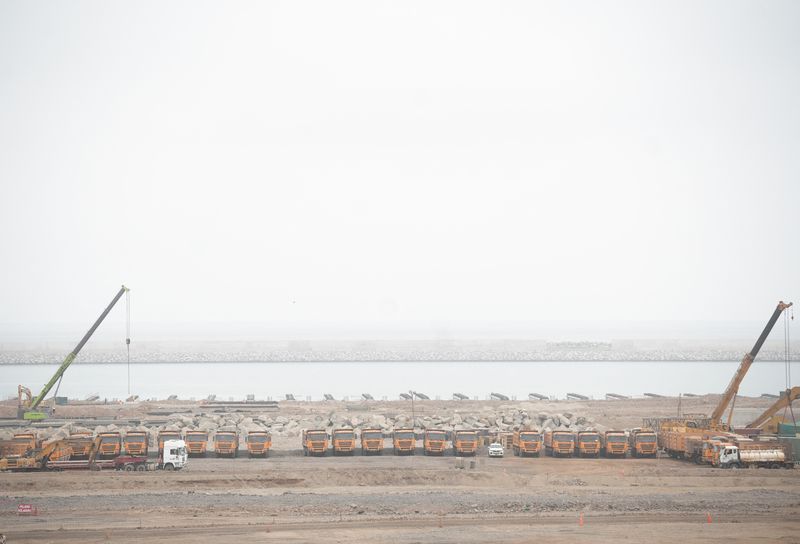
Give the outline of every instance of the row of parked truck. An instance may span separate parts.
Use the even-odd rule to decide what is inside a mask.
[[[543,453],[555,457],[625,457],[629,454],[634,457],[656,457],[657,441],[654,431],[646,429],[635,429],[627,433],[623,431],[584,431],[580,432],[524,430],[514,432],[511,445],[513,453],[518,456],[538,456]],[[362,455],[381,454],[384,448],[384,432],[380,429],[363,429],[359,437],[353,428],[340,428],[328,433],[327,429],[314,429],[304,430],[301,438],[304,455],[326,455],[329,451],[334,455],[353,455],[358,449]],[[423,455],[443,455],[448,451],[460,456],[475,455],[479,441],[477,432],[469,430],[449,431],[442,429],[427,429],[422,435]],[[414,429],[395,429],[390,435],[393,453],[397,455],[414,455],[418,437]]]
[[[145,431],[130,431],[124,434],[117,432],[105,432],[94,435],[90,433],[75,433],[64,439],[73,451],[71,458],[76,459],[87,459],[95,441],[97,441],[96,459],[111,459],[124,455],[148,457],[150,447],[149,433]],[[175,431],[160,431],[156,437],[158,456],[162,455],[165,442],[171,440],[183,440],[189,456],[204,457],[209,453],[209,432],[188,430],[183,432]],[[34,433],[16,433],[11,440],[0,441],[0,458],[19,456],[28,451],[43,447]],[[237,457],[240,445],[238,433],[230,431],[219,431],[214,434],[210,451],[218,457]],[[247,452],[252,457],[267,457],[271,446],[271,436],[268,432],[254,431],[248,433],[245,438]]]

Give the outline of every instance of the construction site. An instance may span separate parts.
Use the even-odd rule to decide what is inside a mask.
[[[163,541],[189,542],[187,528],[215,537],[231,534],[258,541],[359,540],[376,539],[406,542],[479,542],[490,538],[524,542],[532,535],[590,542],[611,542],[634,532],[640,539],[653,539],[666,530],[675,537],[750,542],[767,533],[770,541],[795,541],[800,500],[800,438],[791,403],[800,395],[798,386],[755,398],[738,395],[739,388],[774,326],[791,304],[780,302],[721,394],[669,397],[652,393],[635,398],[613,392],[598,401],[576,392],[558,400],[533,392],[523,401],[495,392],[483,401],[455,392],[452,400],[433,400],[419,391],[402,392],[398,401],[376,400],[366,392],[357,400],[338,400],[326,393],[324,401],[282,400],[140,400],[132,396],[125,402],[58,400],[54,391],[93,333],[128,290],[124,286],[38,394],[19,384],[17,399],[0,403],[0,524],[10,542]]]

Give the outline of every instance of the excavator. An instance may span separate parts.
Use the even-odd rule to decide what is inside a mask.
[[[80,351],[103,321],[121,297],[130,291],[124,284],[110,303],[72,351],[66,357],[49,381],[45,385],[37,397],[33,397],[30,389],[22,385],[18,386],[18,418],[28,420],[43,420],[52,414],[53,410],[52,406],[46,406],[41,403],[58,381],[59,386],[66,370],[77,357]],[[130,338],[125,339],[129,350]]]
[[[659,444],[670,456],[677,457],[691,456],[691,443],[715,435],[731,431],[731,422],[735,400],[742,382],[764,343],[784,310],[792,306],[792,302],[787,303],[780,301],[777,305],[772,315],[751,350],[745,354],[733,377],[714,410],[709,418],[673,419],[661,420],[659,427]],[[722,421],[723,414],[730,407],[726,423]]]
[[[30,450],[23,455],[19,456],[10,456],[0,459],[0,471],[6,470],[15,471],[33,471],[46,470],[48,461],[62,461],[69,460],[73,453],[73,450],[67,439],[62,439],[50,442],[46,444],[41,448]]]
[[[787,408],[791,409],[792,402],[800,397],[800,387],[796,386],[781,392],[778,400],[753,421],[747,425],[747,429],[760,429],[769,434],[778,434],[778,430],[779,424],[790,422],[781,416],[776,414],[780,411]]]

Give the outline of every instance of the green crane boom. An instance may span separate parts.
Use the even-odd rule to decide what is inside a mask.
[[[34,411],[39,406],[56,383],[75,359],[81,350],[118,301],[129,289],[123,285],[110,303],[76,346],[66,357],[56,372],[43,388],[39,395],[32,399],[29,410]],[[42,416],[32,418],[27,416],[26,419],[37,419]]]

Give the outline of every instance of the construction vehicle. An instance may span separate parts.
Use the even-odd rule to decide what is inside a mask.
[[[44,445],[40,448],[36,448],[24,451],[22,455],[11,455],[0,459],[0,470],[19,471],[32,471],[47,470],[47,464],[50,459],[56,460],[69,459],[72,454],[72,449],[68,442],[62,439],[50,442]]]
[[[190,457],[205,457],[207,453],[208,433],[204,431],[185,431],[184,436],[184,440],[186,443],[187,452]]]
[[[97,454],[96,454],[99,459],[109,459],[117,457],[121,454],[122,446],[122,438],[119,432],[106,432],[98,434],[99,441]]]
[[[131,431],[125,434],[123,441],[124,449],[126,454],[132,456],[148,456],[148,433],[145,431]]]
[[[544,435],[544,444],[546,454],[555,457],[573,457],[575,450],[575,434],[568,431],[546,431]]]
[[[38,396],[33,397],[30,390],[22,385],[18,386],[18,418],[29,420],[43,420],[52,414],[54,410],[53,406],[42,404],[45,398],[56,384],[60,384],[64,374],[67,369],[77,357],[80,351],[120,298],[130,291],[123,285],[110,303],[72,351],[66,357],[49,381],[44,386]],[[126,338],[126,344],[130,346],[130,338]],[[59,388],[56,387],[56,395]]]
[[[250,431],[246,436],[246,446],[248,451],[249,457],[268,457],[271,445],[271,436],[269,432],[263,431]]]
[[[30,433],[25,432],[21,433],[15,433],[11,440],[7,440],[0,442],[0,458],[5,457],[17,457],[22,456],[27,452],[36,448],[38,444],[35,433]]]
[[[384,438],[382,429],[362,429],[360,436],[362,455],[368,455],[372,454],[381,455],[384,447]]]
[[[478,443],[478,439],[477,432],[472,430],[459,430],[454,431],[452,440],[454,455],[457,456],[472,456],[476,455]]]
[[[235,458],[238,456],[239,438],[238,433],[233,431],[216,431],[214,438],[214,450],[217,457],[228,457]]]
[[[628,448],[628,438],[625,431],[617,430],[610,430],[601,435],[601,444],[602,454],[607,458],[615,458],[613,457],[624,458],[627,456]]]
[[[576,443],[577,457],[589,457],[596,458],[600,455],[601,449],[601,443],[600,434],[596,431],[585,431],[581,431],[577,433]]]
[[[170,440],[182,440],[182,437],[180,431],[164,430],[157,433],[158,450],[158,454],[159,458],[162,455],[165,441]]]
[[[791,409],[792,402],[800,397],[800,387],[794,387],[781,392],[778,399],[758,417],[746,426],[749,429],[761,429],[768,434],[778,434],[780,424],[790,422],[782,416],[777,415],[780,410]],[[795,420],[793,416],[792,422]]]
[[[512,450],[514,455],[519,456],[540,456],[543,444],[543,439],[542,435],[538,430],[532,429],[514,431],[512,442]]]
[[[301,438],[303,448],[304,456],[314,455],[319,456],[325,456],[328,449],[328,435],[326,429],[311,429],[309,430],[303,430]]]
[[[443,455],[447,446],[447,431],[440,429],[428,429],[424,431],[423,444],[423,451],[424,455]]]
[[[352,428],[339,428],[332,431],[331,437],[333,453],[334,456],[341,455],[354,455],[356,441],[355,432]]]
[[[785,303],[781,300],[750,351],[745,354],[729,384],[709,418],[679,418],[662,420],[659,425],[658,444],[663,449],[672,457],[679,458],[689,457],[693,454],[687,450],[687,437],[705,439],[723,432],[730,431],[736,396],[743,380],[782,312],[794,304]],[[726,410],[728,410],[727,422],[723,422],[722,418]]]
[[[416,443],[416,434],[414,429],[396,429],[393,433],[393,451],[395,455],[412,455],[415,453]]]
[[[88,432],[80,432],[72,434],[65,439],[69,444],[73,451],[70,459],[79,460],[85,460],[89,458],[92,450],[94,439],[93,435]]]
[[[629,443],[629,450],[632,457],[640,458],[649,457],[655,457],[657,452],[657,437],[655,432],[650,429],[635,428],[630,431],[628,435]]]

